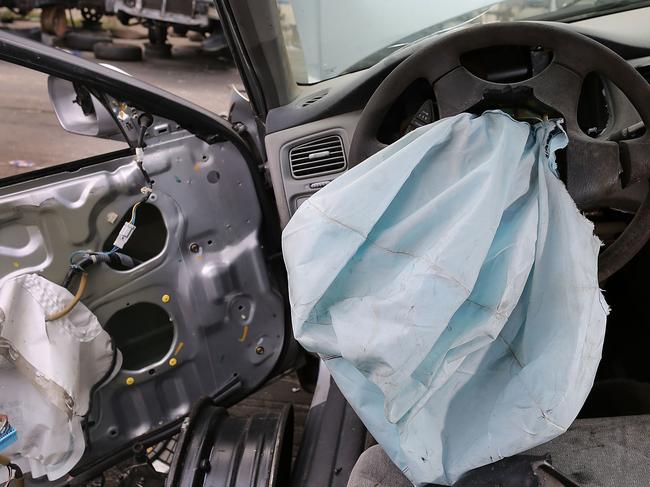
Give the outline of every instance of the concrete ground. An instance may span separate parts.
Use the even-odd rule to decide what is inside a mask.
[[[31,170],[100,154],[125,147],[123,143],[70,134],[61,129],[54,113],[47,94],[47,76],[32,70],[0,61],[0,178]],[[162,88],[217,113],[226,113],[232,84],[241,89],[241,81],[236,69],[230,60],[200,51],[200,44],[185,38],[169,37],[173,47],[173,59],[152,59],[147,57],[141,62],[110,62],[114,65],[140,79]],[[39,25],[32,21],[18,21],[8,25],[12,29],[33,27]],[[72,53],[94,61],[92,53]],[[144,43],[144,40],[129,41],[115,40],[114,42]]]

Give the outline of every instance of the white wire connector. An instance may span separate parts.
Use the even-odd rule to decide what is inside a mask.
[[[129,222],[125,222],[120,231],[113,244],[116,248],[122,249],[126,244],[135,230],[136,226]]]
[[[142,147],[136,147],[135,149],[136,163],[140,164],[143,162],[144,158],[144,152]]]

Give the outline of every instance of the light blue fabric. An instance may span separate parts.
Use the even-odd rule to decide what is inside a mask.
[[[430,482],[450,484],[466,471],[541,444],[564,432],[575,418],[592,385],[601,352],[608,309],[597,283],[597,259],[600,243],[556,175],[554,151],[567,145],[567,136],[554,120],[531,126],[500,112],[487,112],[480,116],[462,114],[414,131],[333,181],[301,206],[283,232],[283,251],[288,271],[294,335],[305,348],[320,354],[349,402],[390,457],[416,485]]]

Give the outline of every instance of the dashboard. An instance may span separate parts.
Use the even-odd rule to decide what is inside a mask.
[[[291,104],[271,110],[267,118],[267,134],[265,140],[268,164],[281,221],[283,228],[298,207],[313,194],[349,168],[347,158],[358,118],[365,104],[384,78],[399,64],[423,44],[418,43],[396,52],[370,68],[313,85],[301,87],[302,94]],[[588,35],[616,52],[638,70],[646,79],[650,80],[650,32],[646,27],[650,22],[650,7],[603,16],[570,24],[554,24]],[[604,137],[640,121],[636,111],[616,86],[594,73],[585,79],[578,109],[578,121],[584,132],[595,137]],[[474,75],[490,81],[506,83],[528,79],[544,69],[554,53],[536,46],[510,46],[465,54],[460,62]],[[422,79],[410,85],[393,105],[382,122],[377,138],[388,145],[416,128],[438,120],[434,88]],[[534,107],[503,107],[488,107],[501,108],[521,119],[534,119],[539,116]],[[479,113],[487,107],[477,106],[475,112]]]

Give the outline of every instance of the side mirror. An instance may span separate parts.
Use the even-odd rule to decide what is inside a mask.
[[[98,99],[82,86],[76,85],[72,82],[60,78],[48,76],[48,94],[59,122],[66,131],[76,134],[111,139],[124,139],[121,131],[109,112]]]

